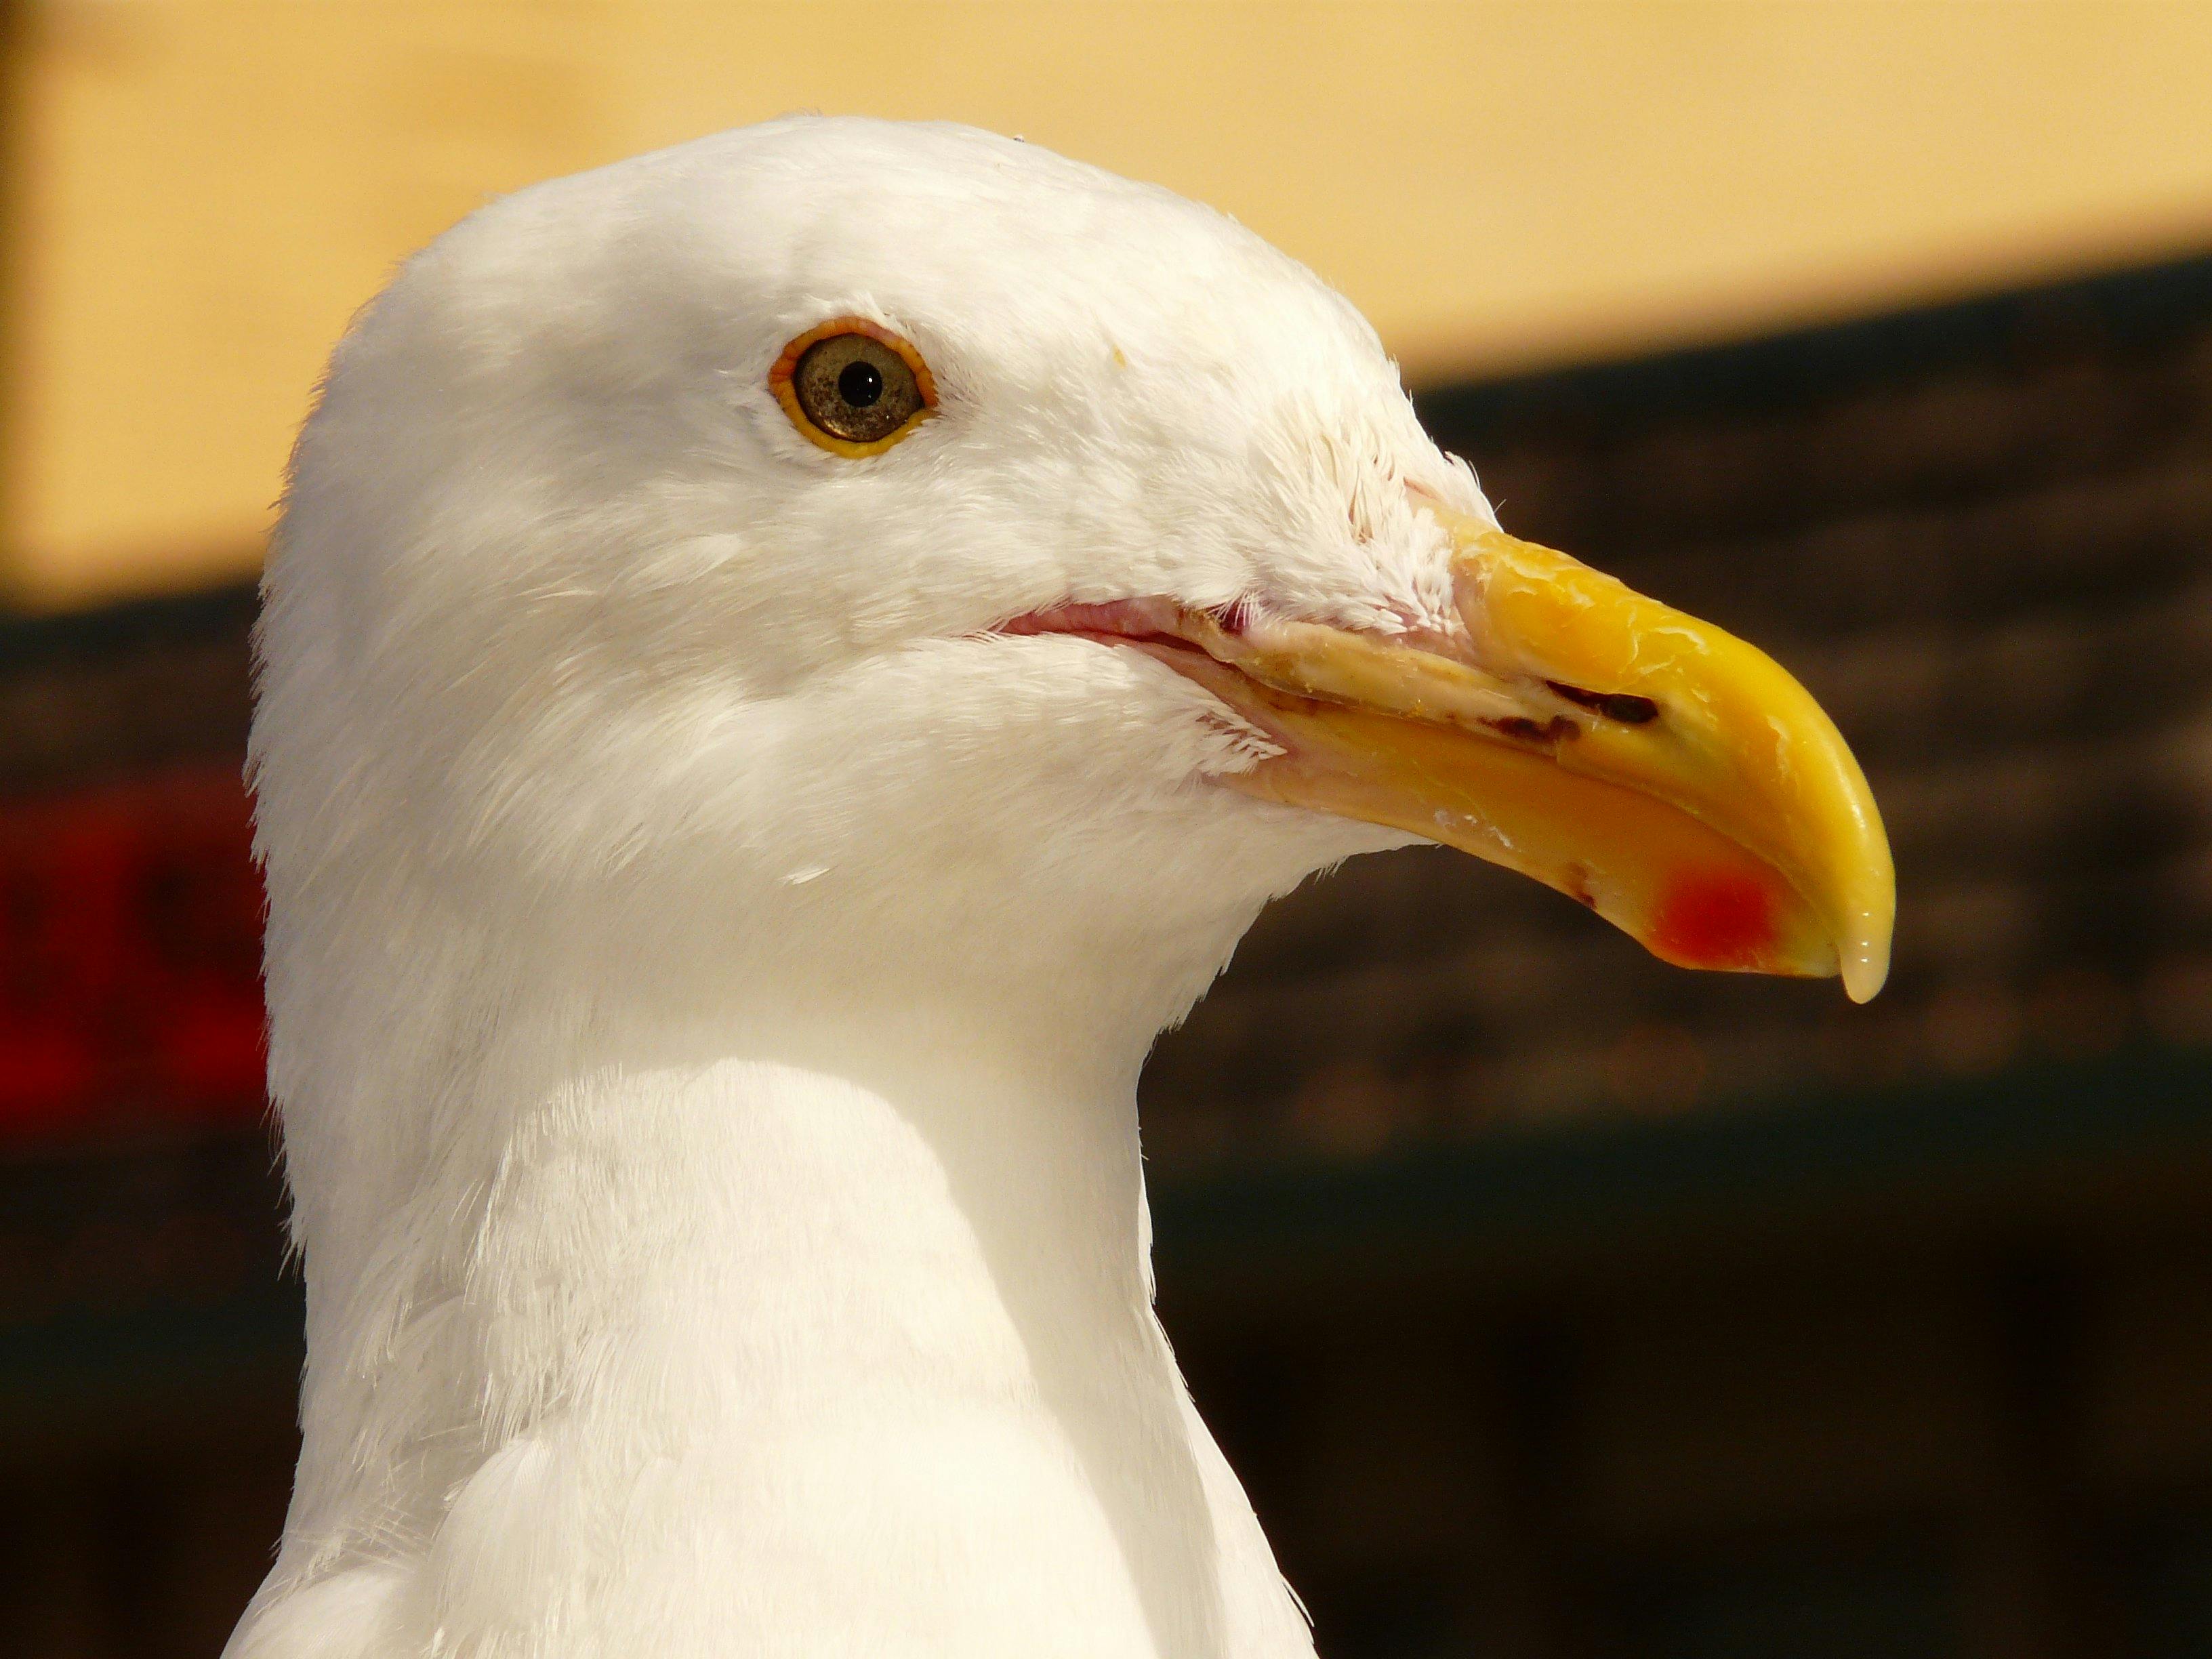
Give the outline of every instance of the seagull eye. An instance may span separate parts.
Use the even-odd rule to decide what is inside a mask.
[[[879,453],[907,435],[936,405],[933,381],[926,363],[909,343],[877,325],[855,318],[842,318],[810,330],[788,343],[769,374],[770,388],[800,434],[823,448],[850,458]]]

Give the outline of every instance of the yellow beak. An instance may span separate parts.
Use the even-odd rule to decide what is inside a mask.
[[[1194,612],[1176,631],[1205,653],[1162,647],[1152,653],[1200,683],[1274,738],[1285,752],[1228,783],[1268,799],[1401,829],[1522,872],[1588,904],[1665,960],[1688,967],[1842,978],[1854,1001],[1871,999],[1887,977],[1894,906],[1894,873],[1886,836],[1864,776],[1831,720],[1791,675],[1749,643],[1643,596],[1565,555],[1506,536],[1486,523],[1434,509],[1453,537],[1456,602],[1468,640],[1407,643],[1306,623],[1260,621],[1234,631]]]

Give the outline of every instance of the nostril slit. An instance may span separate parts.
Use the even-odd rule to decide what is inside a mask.
[[[1560,682],[1547,680],[1546,684],[1562,698],[1620,723],[1633,725],[1645,724],[1656,719],[1660,710],[1654,700],[1633,694],[1598,692]]]

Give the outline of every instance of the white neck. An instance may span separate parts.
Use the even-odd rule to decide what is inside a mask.
[[[1027,969],[951,985],[919,975],[870,991],[839,976],[751,976],[736,1010],[671,1021],[665,978],[622,999],[579,986],[485,998],[472,973],[456,970],[441,1064],[471,1054],[447,1127],[342,1192],[301,1183],[311,1291],[301,1479],[269,1606],[362,1563],[388,1563],[393,1642],[491,1640],[520,1655],[616,1652],[653,1630],[660,1653],[717,1652],[732,1620],[854,1650],[1030,1655],[1063,1642],[1086,1653],[1194,1656],[1310,1652],[1242,1495],[1197,1422],[1150,1308],[1149,1242],[1133,1098],[1136,1070],[1161,1012],[1078,982],[1040,989]],[[335,1163],[331,1128],[295,1104],[289,1138],[301,1164]],[[434,1000],[414,954],[392,993]]]

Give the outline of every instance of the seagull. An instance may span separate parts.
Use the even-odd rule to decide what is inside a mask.
[[[1885,975],[1893,905],[1889,851],[1860,769],[1810,696],[1756,648],[1501,529],[1471,470],[1426,437],[1373,330],[1315,276],[1224,216],[1023,143],[958,126],[805,116],[741,129],[497,199],[410,259],[340,343],[296,447],[264,582],[250,769],[268,896],[269,1064],[307,1297],[301,1455],[278,1556],[226,1650],[236,1659],[1278,1658],[1314,1645],[1239,1484],[1198,1418],[1156,1317],[1134,1086],[1149,1045],[1201,995],[1267,900],[1355,854],[1440,842],[1546,882],[1682,965],[1841,978],[1863,1001]]]

